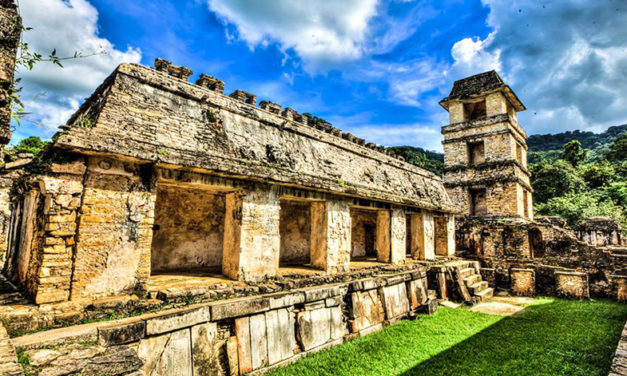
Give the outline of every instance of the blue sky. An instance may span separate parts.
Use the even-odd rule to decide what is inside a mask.
[[[311,112],[356,135],[384,145],[412,145],[441,150],[439,128],[447,122],[447,113],[436,103],[447,94],[454,80],[495,68],[529,108],[518,118],[529,134],[579,129],[601,131],[609,126],[627,123],[627,100],[622,92],[627,85],[627,27],[627,7],[622,0],[566,0],[562,1],[484,0],[469,1],[369,0],[277,0],[269,1],[247,0],[144,1],[136,0],[19,0],[25,25],[35,28],[23,37],[35,50],[46,52],[56,48],[61,55],[108,51],[104,54],[66,62],[64,70],[42,63],[30,72],[20,71],[27,108],[42,126],[24,122],[16,128],[14,141],[33,134],[47,139],[120,62],[138,62],[150,66],[157,56],[191,68],[195,78],[202,72],[224,79],[227,93],[240,88],[301,112]]]

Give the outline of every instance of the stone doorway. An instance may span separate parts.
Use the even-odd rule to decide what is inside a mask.
[[[310,265],[311,261],[311,203],[307,201],[287,200],[280,200],[280,222],[279,226],[280,236],[280,252],[279,267],[301,265]]]
[[[354,208],[350,208],[351,224],[351,260],[369,260],[376,261],[377,259],[376,239],[377,227],[377,210]]]
[[[166,185],[158,185],[155,207],[155,214],[151,252],[151,274],[173,274],[208,273],[221,274],[224,231],[225,203],[225,194],[217,190],[184,186]]]
[[[474,216],[487,215],[486,192],[486,188],[478,188],[469,190],[470,210],[470,215]]]

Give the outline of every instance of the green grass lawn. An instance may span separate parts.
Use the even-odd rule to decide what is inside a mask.
[[[471,312],[465,309],[454,309],[439,307],[437,314],[430,316],[422,316],[416,321],[402,321],[378,332],[312,355],[290,366],[276,370],[271,375],[440,375],[607,375],[615,349],[627,316],[627,306],[605,300],[585,301],[576,301],[542,298],[527,306],[524,312],[507,317]]]

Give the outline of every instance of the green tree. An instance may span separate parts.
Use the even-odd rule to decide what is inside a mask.
[[[531,166],[532,178],[532,186],[534,189],[534,198],[537,203],[543,203],[552,198],[571,193],[577,193],[585,188],[585,182],[573,167],[562,159],[552,163],[548,162],[543,162],[537,165]]]
[[[623,180],[622,181],[618,181],[610,184],[604,188],[605,194],[620,206],[627,212],[627,181]]]
[[[585,160],[587,155],[587,150],[583,149],[580,142],[577,140],[572,140],[565,144],[562,151],[562,158],[567,161],[573,166],[577,166],[577,165]]]
[[[571,226],[575,225],[585,219],[594,216],[605,216],[613,218],[620,222],[623,226],[627,225],[624,211],[622,207],[617,205],[610,199],[605,198],[601,195],[590,192],[584,192],[580,193],[571,193],[561,196],[551,198],[545,203],[538,204],[535,209],[538,214],[559,216],[565,218]]]
[[[36,156],[42,151],[49,142],[43,141],[38,137],[32,136],[21,140],[15,147],[13,147],[11,151],[14,153],[31,153]]]
[[[623,133],[611,144],[609,153],[607,155],[607,159],[611,161],[619,162],[627,161],[627,133]]]
[[[582,166],[581,171],[582,171],[582,175],[589,188],[600,188],[608,185],[615,180],[616,172],[613,166],[608,162],[604,160],[598,163],[593,163]]]

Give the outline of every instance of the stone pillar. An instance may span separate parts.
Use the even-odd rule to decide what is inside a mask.
[[[280,207],[278,191],[275,187],[265,187],[226,194],[226,206],[223,254],[223,274],[233,279],[248,281],[259,281],[276,275],[279,266],[280,246],[279,224],[280,220]]]
[[[435,260],[434,235],[434,218],[432,213],[424,211],[418,214],[413,214],[410,216],[411,236],[411,245],[410,245],[412,257],[419,260]]]
[[[506,99],[501,93],[497,92],[488,95],[486,99],[486,113],[488,117],[506,113],[508,112]]]
[[[377,212],[376,240],[377,259],[381,262],[391,262],[391,255],[390,232],[390,212],[386,210],[381,210]]]
[[[0,148],[9,143],[11,136],[10,126],[11,114],[9,92],[13,84],[16,55],[21,33],[21,19],[19,15],[14,0],[0,0]]]
[[[341,201],[329,201],[327,202],[313,202],[311,205],[311,264],[314,268],[318,268],[324,270],[330,274],[340,272],[348,271],[350,267],[351,239],[350,211],[348,203]]]
[[[462,102],[454,102],[449,105],[449,110],[450,124],[453,124],[465,121],[465,119],[464,106]]]
[[[403,262],[406,257],[406,250],[407,226],[405,213],[403,209],[399,207],[394,207],[391,212],[391,219],[390,223],[391,231],[391,235],[390,239],[391,245],[390,263],[397,264]]]
[[[80,204],[80,213],[77,219],[77,230],[72,278],[71,300],[91,299],[128,294],[145,295],[151,271],[150,263],[156,193],[151,184],[146,181],[146,176],[139,176],[140,167],[121,160],[96,157],[89,157]]]
[[[435,217],[435,255],[450,257],[455,255],[455,224],[453,215],[441,215]]]

